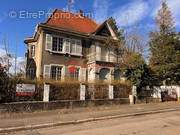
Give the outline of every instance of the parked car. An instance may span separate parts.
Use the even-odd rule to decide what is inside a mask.
[[[176,92],[172,92],[168,93],[168,91],[165,91],[161,93],[162,101],[162,102],[171,101],[177,101],[178,99],[177,93]]]

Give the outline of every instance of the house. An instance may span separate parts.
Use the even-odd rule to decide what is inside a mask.
[[[58,80],[60,79],[64,79],[69,77],[81,81],[87,81],[92,82],[98,79],[107,81],[111,81],[115,79],[120,79],[120,70],[116,68],[117,56],[113,50],[109,50],[103,46],[104,42],[106,41],[107,37],[112,36],[117,41],[117,36],[107,21],[105,21],[100,25],[96,23],[93,19],[83,16],[83,11],[80,10],[77,14],[55,9],[49,18],[43,23],[39,23],[36,27],[34,35],[31,37],[25,38],[24,41],[28,46],[27,57],[27,65],[26,72],[27,70],[27,75],[30,79],[39,78],[49,78]]]

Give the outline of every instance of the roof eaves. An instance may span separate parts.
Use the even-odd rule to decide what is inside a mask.
[[[76,34],[87,36],[91,35],[89,34],[80,32],[66,29],[61,28],[54,26],[49,25],[42,23],[40,23],[39,26],[42,27],[50,28],[62,31],[66,32],[70,32]]]

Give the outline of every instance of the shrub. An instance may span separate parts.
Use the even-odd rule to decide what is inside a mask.
[[[52,83],[51,81],[50,86],[50,100],[79,100],[80,98],[80,83],[76,82],[72,82],[74,81],[70,82],[54,82]]]
[[[108,85],[106,84],[101,83],[103,84],[98,83],[100,84],[95,84],[94,89],[95,87],[94,92],[95,99],[107,99],[108,97]]]
[[[132,87],[131,83],[127,82],[115,82],[114,84],[113,82],[114,88],[114,98],[128,98],[130,94],[131,96],[132,93]]]

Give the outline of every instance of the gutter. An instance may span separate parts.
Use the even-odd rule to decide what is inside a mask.
[[[26,38],[24,39],[24,43],[27,43],[25,44],[32,42],[36,42],[38,38],[40,31],[39,33],[39,28],[40,30],[43,29],[49,29],[47,30],[51,29],[53,32],[53,30],[61,32],[67,34],[71,35],[78,36],[88,39],[93,39],[101,41],[104,41],[108,38],[103,36],[98,36],[94,34],[88,34],[76,31],[70,30],[65,29],[53,26],[48,25],[41,23],[37,25],[36,28],[35,32],[32,38]]]

